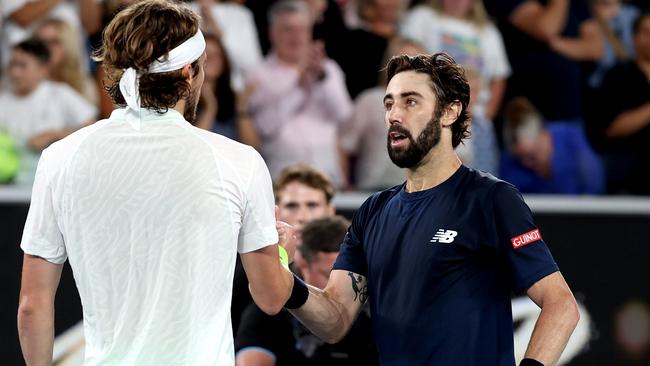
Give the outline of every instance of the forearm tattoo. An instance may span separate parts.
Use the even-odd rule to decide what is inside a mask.
[[[354,300],[359,299],[360,303],[365,303],[368,297],[368,290],[367,285],[362,285],[363,280],[363,276],[359,275],[356,275],[352,272],[348,272],[348,276],[351,278],[351,282],[352,288],[355,294]]]

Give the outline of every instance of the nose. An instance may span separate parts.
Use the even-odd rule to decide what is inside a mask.
[[[386,111],[386,118],[389,126],[391,126],[395,124],[402,124],[403,120],[403,110],[399,107],[395,105],[393,106],[392,106],[390,110]]]

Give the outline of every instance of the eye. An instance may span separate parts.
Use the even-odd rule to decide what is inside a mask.
[[[407,105],[409,106],[413,106],[417,105],[417,100],[413,98],[409,98],[408,100],[407,98]]]
[[[393,105],[393,101],[385,101],[384,103],[384,107],[386,111],[390,111]]]

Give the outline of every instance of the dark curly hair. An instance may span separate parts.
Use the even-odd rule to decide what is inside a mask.
[[[190,97],[190,86],[180,70],[162,73],[146,73],[150,64],[164,56],[171,50],[194,35],[199,30],[199,16],[184,5],[168,0],[149,0],[135,3],[118,13],[103,31],[103,45],[96,51],[94,59],[102,63],[109,81],[105,87],[115,104],[121,106],[127,104],[119,88],[119,81],[125,69],[132,67],[141,74],[139,91],[142,106],[162,113],[176,105],[177,101]],[[191,64],[194,76],[199,71],[198,60]]]
[[[452,135],[452,144],[455,149],[463,139],[469,137],[469,126],[471,118],[467,109],[470,98],[470,90],[464,69],[445,53],[436,53],[432,55],[419,55],[411,57],[406,55],[395,56],[390,59],[386,67],[387,80],[390,81],[396,74],[407,71],[413,71],[428,75],[431,81],[431,86],[436,97],[437,103],[436,111],[441,115],[443,110],[453,103],[461,103],[461,111],[456,121],[451,125]]]

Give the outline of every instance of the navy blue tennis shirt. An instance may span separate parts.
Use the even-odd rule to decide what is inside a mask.
[[[526,289],[558,268],[532,219],[532,214],[519,192],[511,185],[490,175],[462,166],[451,177],[436,187],[424,191],[407,193],[403,185],[374,194],[356,211],[333,269],[353,272],[368,277],[368,293],[374,333],[382,366],[408,365],[467,366],[514,366],[511,292]]]

